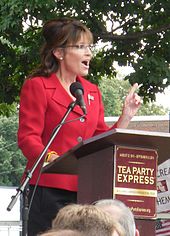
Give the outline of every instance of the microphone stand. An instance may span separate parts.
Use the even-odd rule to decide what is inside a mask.
[[[24,197],[23,198],[23,202],[22,217],[23,222],[22,225],[22,236],[27,236],[27,230],[28,212],[28,208],[29,210],[28,203],[28,191],[29,193],[28,185],[30,178],[31,180],[32,175],[40,162],[46,153],[49,147],[58,133],[60,129],[64,123],[69,114],[74,108],[77,104],[77,101],[73,101],[75,102],[70,103],[65,114],[60,122],[54,130],[47,144],[37,159],[32,168],[32,169],[27,171],[25,179],[21,185],[16,189],[17,191],[16,195],[15,195],[11,197],[12,199],[7,208],[8,211],[12,211],[11,210],[15,204],[20,194],[23,193]]]

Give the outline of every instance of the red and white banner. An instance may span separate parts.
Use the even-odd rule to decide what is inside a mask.
[[[158,191],[157,200],[157,213],[169,213],[170,215],[170,159],[158,166],[157,181],[157,193]],[[158,219],[156,223],[156,235],[159,236],[170,236],[170,219]]]

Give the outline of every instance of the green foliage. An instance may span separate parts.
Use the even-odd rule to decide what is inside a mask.
[[[158,58],[151,56],[148,59],[147,55],[143,60],[138,60],[138,64],[134,68],[136,69],[135,73],[133,73],[129,76],[126,77],[126,79],[130,79],[129,80],[132,85],[134,81],[139,83],[138,84],[142,83],[143,85],[140,90],[139,95],[141,95],[144,97],[144,101],[148,101],[150,100],[154,101],[156,97],[156,93],[161,92],[163,92],[165,88],[169,85],[170,81],[166,78],[170,78],[170,71],[168,63],[165,63],[164,59],[160,57]]]
[[[119,116],[121,113],[122,109],[123,101],[127,93],[127,90],[128,82],[120,80],[113,78],[104,77],[100,83],[99,87],[100,87],[102,94],[103,101],[105,109],[105,116]]]
[[[12,115],[16,113],[16,103],[9,104],[5,103],[1,103],[0,106],[0,117],[1,115],[4,116],[10,117],[8,116]]]
[[[100,86],[101,91],[102,93],[104,106],[105,108],[105,116],[119,116],[121,115],[123,103],[126,96],[127,95],[131,85],[128,81],[120,80],[120,79],[104,77],[101,81]],[[141,107],[138,112],[137,115],[163,115],[167,114],[168,110],[163,108],[164,107],[156,105],[154,102],[145,102],[145,103],[141,105]]]
[[[101,77],[105,75],[113,77],[116,72],[112,65],[113,61],[118,61],[119,65],[130,65],[134,67],[135,73],[126,78],[132,83],[136,82],[144,84],[139,93],[143,96],[145,101],[155,100],[155,93],[162,90],[170,84],[170,74],[169,70],[170,58],[170,7],[169,0],[154,0],[150,1],[132,0],[117,1],[113,0],[106,0],[102,1],[96,0],[56,0],[47,1],[43,0],[32,0],[28,1],[18,0],[0,0],[0,48],[1,52],[0,57],[0,103],[5,104],[11,104],[18,101],[18,96],[23,82],[25,78],[35,67],[39,62],[39,49],[43,42],[41,35],[41,27],[44,22],[55,17],[66,16],[72,16],[78,18],[88,26],[94,34],[94,42],[106,43],[111,46],[104,50],[103,49],[97,54],[92,62],[91,69],[88,79],[96,83],[100,82]],[[1,108],[1,114],[9,115],[9,110],[5,110],[3,105]]]
[[[5,185],[12,186],[18,186],[25,166],[26,160],[21,153],[17,146],[17,139],[16,134],[17,136],[18,120],[18,114],[13,115],[7,118],[3,116],[0,116],[0,185],[3,186],[7,186]]]

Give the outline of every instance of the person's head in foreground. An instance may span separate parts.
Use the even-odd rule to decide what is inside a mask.
[[[102,199],[104,200],[99,200],[94,203],[95,206],[99,207],[107,212],[111,214],[112,217],[120,223],[123,227],[127,236],[139,236],[139,232],[136,228],[134,216],[130,209],[122,202],[118,200],[114,199]]]
[[[105,212],[101,209],[93,205],[88,205],[72,204],[66,206],[60,210],[55,218],[52,223],[52,229],[59,230],[68,229],[72,230],[76,230],[84,235],[89,236],[125,236],[124,231],[120,224],[113,219],[107,212]]]
[[[53,229],[55,230],[49,230],[39,235],[40,236],[85,236],[85,235],[75,230],[57,230]]]

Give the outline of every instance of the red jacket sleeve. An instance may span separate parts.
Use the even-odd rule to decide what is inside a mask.
[[[20,98],[19,118],[18,141],[18,145],[19,147],[22,151],[25,157],[26,156],[29,160],[34,159],[39,156],[42,151],[44,147],[41,137],[42,135],[44,124],[44,117],[47,105],[46,95],[45,94],[45,90],[41,81],[42,80],[38,80],[32,81],[35,79],[28,79],[24,84],[21,91]]]

